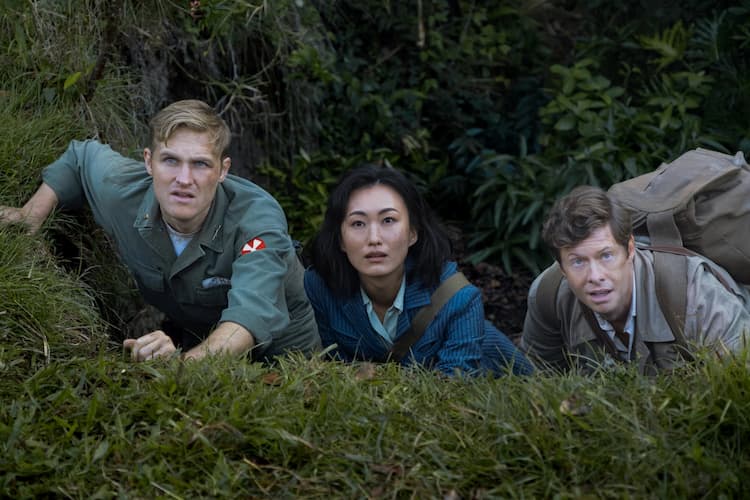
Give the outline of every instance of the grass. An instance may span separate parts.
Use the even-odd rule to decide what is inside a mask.
[[[20,499],[39,496],[92,497],[276,497],[398,498],[589,497],[593,498],[741,496],[743,479],[750,470],[750,459],[744,445],[749,437],[747,390],[750,382],[744,361],[710,362],[656,379],[639,377],[627,369],[597,377],[568,376],[490,379],[448,380],[430,372],[379,365],[373,374],[361,377],[358,366],[290,357],[270,367],[222,357],[195,364],[171,360],[133,365],[115,348],[88,357],[73,355],[0,382],[0,472],[0,495]],[[573,412],[560,403],[574,400]]]
[[[0,362],[4,369],[14,366],[32,367],[49,363],[55,355],[94,346],[103,338],[102,322],[96,309],[91,291],[74,277],[60,269],[41,241],[27,236],[19,227],[0,227],[0,329],[0,338],[2,342]],[[50,344],[58,346],[53,354],[50,350]]]

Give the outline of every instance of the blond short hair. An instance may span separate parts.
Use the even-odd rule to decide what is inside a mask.
[[[201,100],[181,100],[173,103],[164,108],[153,117],[149,123],[151,140],[151,148],[155,151],[160,143],[167,143],[168,139],[179,129],[184,127],[197,132],[206,132],[215,146],[213,151],[221,158],[226,157],[231,140],[231,131],[226,123],[211,106]]]

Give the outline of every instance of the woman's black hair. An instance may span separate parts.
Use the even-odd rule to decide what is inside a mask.
[[[313,268],[319,273],[329,288],[335,293],[342,296],[351,296],[356,293],[360,286],[359,276],[342,250],[341,227],[351,194],[356,190],[380,184],[394,189],[403,199],[408,211],[411,228],[417,233],[417,241],[409,248],[407,256],[412,258],[414,265],[406,279],[419,278],[426,287],[433,287],[439,284],[443,264],[451,257],[451,244],[446,230],[425,201],[415,186],[403,173],[389,166],[381,166],[367,163],[354,168],[343,174],[329,196],[327,208],[321,228],[312,240],[311,249],[311,260]]]

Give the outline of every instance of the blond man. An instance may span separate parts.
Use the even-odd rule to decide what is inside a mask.
[[[131,272],[145,300],[163,312],[168,319],[166,326],[136,339],[125,339],[124,346],[136,361],[171,355],[180,350],[186,359],[198,359],[214,353],[240,354],[250,352],[254,359],[267,359],[294,349],[309,354],[320,347],[314,315],[303,289],[303,271],[287,229],[285,214],[271,195],[250,181],[228,174],[232,161],[226,153],[232,139],[228,126],[208,104],[197,100],[183,100],[167,106],[150,120],[151,144],[143,150],[143,161],[132,160],[95,141],[72,141],[64,154],[43,170],[43,183],[22,208],[0,207],[0,221],[27,223],[35,232],[56,208],[63,210],[89,205],[96,221],[112,239],[124,264]]]

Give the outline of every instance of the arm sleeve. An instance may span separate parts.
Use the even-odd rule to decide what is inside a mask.
[[[480,368],[482,355],[482,346],[484,335],[484,311],[479,290],[474,286],[466,286],[456,293],[443,308],[436,319],[436,326],[446,332],[442,344],[436,354],[437,360],[435,368],[448,375],[453,375],[459,372],[470,374],[477,374]],[[444,319],[439,317],[445,315]]]
[[[237,243],[238,248],[230,249],[238,255],[232,264],[231,285],[228,295],[228,305],[222,312],[220,322],[231,321],[239,324],[249,330],[255,339],[257,346],[256,352],[263,354],[270,346],[274,338],[283,332],[291,324],[286,298],[286,280],[288,272],[288,258],[296,258],[290,238],[281,228],[270,228],[251,237],[264,241],[265,248],[242,255],[241,248],[244,243]]]
[[[130,190],[139,190],[141,183],[148,175],[142,162],[120,155],[108,146],[93,140],[86,141],[71,141],[66,150],[59,158],[44,169],[42,174],[43,180],[56,194],[61,210],[77,210],[88,204],[98,224],[107,230],[111,227],[112,219],[122,210],[121,199],[128,196]]]
[[[734,291],[727,289],[704,264],[699,264],[691,275],[688,285],[686,324],[686,334],[700,346],[710,347],[719,354],[728,352],[737,353],[744,349],[750,339],[750,295],[747,289],[734,283],[729,283],[735,287]]]
[[[121,163],[124,158],[109,147],[91,139],[90,141],[71,141],[66,150],[58,159],[43,170],[43,181],[53,189],[58,198],[60,206],[67,209],[79,209],[89,200],[96,198],[93,188],[101,184],[107,173],[108,167],[114,163]]]
[[[550,366],[557,369],[566,369],[568,365],[565,345],[562,333],[559,325],[553,325],[544,319],[538,300],[537,293],[543,274],[539,275],[531,285],[527,300],[527,309],[521,339],[521,350],[535,363],[542,366]],[[549,304],[548,307],[556,308],[557,304]],[[550,298],[553,302],[556,298]]]
[[[305,291],[313,308],[322,344],[323,350],[337,343],[335,336],[331,327],[327,306],[331,305],[333,299],[330,292],[321,278],[314,270],[308,269],[305,273],[304,283]],[[334,359],[338,359],[344,361],[352,361],[352,358],[336,346],[327,352],[327,357]]]

